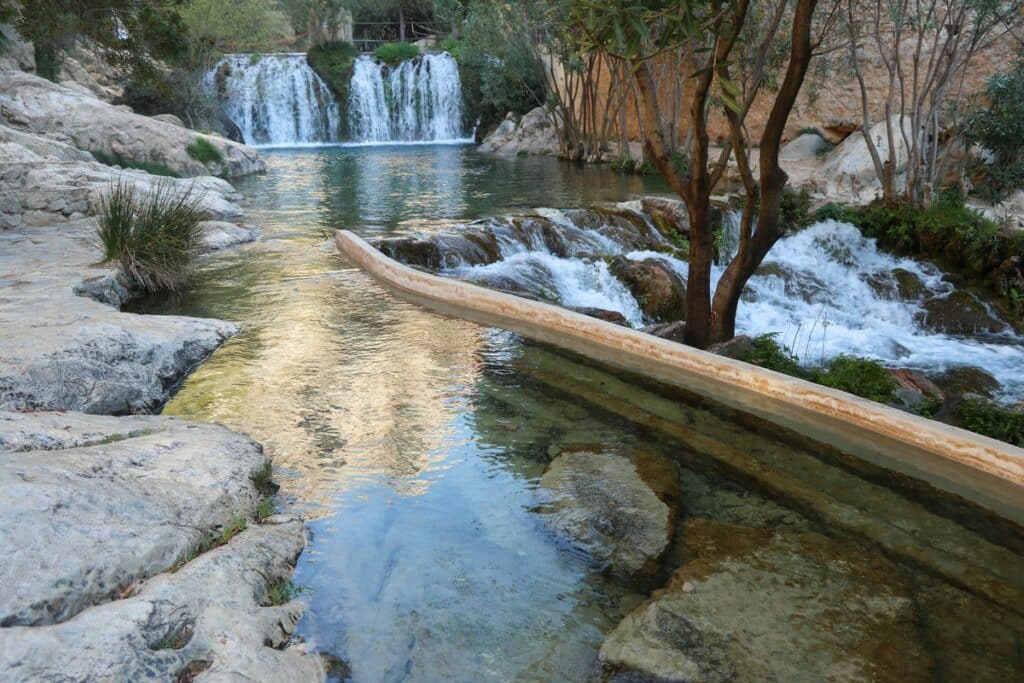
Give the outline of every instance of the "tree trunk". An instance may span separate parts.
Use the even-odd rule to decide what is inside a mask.
[[[790,59],[784,79],[777,94],[760,142],[760,161],[759,212],[755,231],[745,239],[741,239],[738,252],[719,282],[711,309],[711,343],[723,342],[735,336],[735,321],[740,297],[748,280],[783,233],[786,226],[780,224],[780,208],[784,190],[788,177],[779,164],[779,156],[786,124],[801,89],[812,57],[811,42],[811,23],[818,0],[798,0],[794,15]]]
[[[406,42],[406,25],[404,13],[404,8],[399,7],[399,38],[400,42]]]

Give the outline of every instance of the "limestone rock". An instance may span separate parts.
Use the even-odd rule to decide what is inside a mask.
[[[62,680],[193,680],[320,681],[327,675],[322,660],[295,647],[285,647],[303,609],[296,600],[279,606],[267,605],[268,585],[288,578],[292,563],[304,544],[302,523],[292,521],[274,525],[262,525],[240,533],[227,545],[204,554],[175,573],[155,576],[121,599],[94,606],[61,623],[43,626],[16,626],[0,629],[0,665],[9,681]]]
[[[642,579],[657,573],[659,561],[669,546],[674,531],[680,495],[677,472],[673,463],[652,454],[637,452],[628,455],[580,450],[563,452],[553,460],[543,475],[535,495],[544,521],[553,532],[584,552],[603,569],[624,580]]]
[[[67,413],[56,414],[0,412],[0,489],[4,502],[0,527],[0,573],[8,578],[0,602],[0,624],[31,626],[63,622],[88,607],[113,598],[135,582],[165,571],[186,558],[208,533],[239,516],[250,517],[261,499],[248,475],[267,461],[259,445],[220,426],[191,423],[173,418],[139,416],[124,418]]]
[[[189,130],[125,111],[95,97],[23,72],[5,71],[0,74],[0,124],[26,132],[40,134],[89,152],[97,151],[135,163],[161,164],[183,176],[216,175],[230,177],[265,171],[265,164],[253,148],[214,136],[204,136]],[[190,156],[186,148],[199,138],[205,139],[221,152],[224,161],[204,165]]]
[[[603,309],[591,307],[569,307],[573,311],[608,322],[628,327],[629,323],[623,314],[617,311]]]
[[[826,149],[828,144],[825,139],[818,135],[813,133],[806,133],[799,136],[784,146],[779,157],[781,161],[812,161],[816,159],[819,153]]]
[[[855,182],[873,186],[878,182],[874,165],[866,142],[862,134],[856,134],[847,138],[828,155],[821,171],[822,175],[832,181],[841,183],[845,179],[851,179]],[[876,146],[883,163],[888,159],[888,142],[886,121],[881,121],[872,127],[869,134]],[[896,163],[898,167],[907,161],[908,151],[899,130],[899,117],[894,117],[892,122],[895,138],[898,142],[896,153]],[[909,126],[909,118],[905,125]]]
[[[35,57],[33,44],[21,39],[14,27],[9,24],[0,24],[0,71],[7,70],[34,71],[35,67]]]
[[[824,139],[829,143],[835,145],[839,144],[845,140],[852,134],[861,129],[861,123],[839,118],[833,118],[823,125],[818,127]]]
[[[971,293],[963,290],[957,290],[947,295],[931,297],[922,304],[922,312],[918,314],[917,321],[929,328],[942,333],[957,335],[967,335],[979,333],[996,333],[1005,331],[1008,326],[992,314],[986,305]]]
[[[169,389],[198,362],[204,359],[239,328],[231,322],[172,316],[141,316],[121,312],[102,299],[118,305],[127,293],[119,287],[110,270],[92,265],[101,259],[90,222],[81,220],[54,228],[38,228],[23,232],[5,232],[0,261],[0,406],[15,409],[76,410],[92,413],[135,413],[153,410],[166,399]],[[77,287],[92,296],[76,295]]]
[[[152,117],[155,120],[165,123],[183,128],[186,128],[185,123],[177,116],[173,114],[159,114]]]
[[[733,359],[740,359],[748,357],[754,352],[753,341],[749,336],[742,335],[738,335],[727,341],[716,344],[708,347],[707,351],[714,354]]]
[[[686,286],[680,277],[667,265],[656,259],[647,259],[643,261],[634,261],[618,255],[609,263],[609,271],[623,282],[636,299],[645,316],[653,321],[677,321],[685,318],[686,308]]]
[[[479,147],[479,151],[508,156],[545,155],[557,155],[560,151],[560,137],[557,125],[551,113],[543,107],[537,107],[524,115],[518,123],[507,117],[492,134],[485,138]]]
[[[19,142],[4,142],[4,136],[11,130],[0,127],[0,143],[4,150],[4,158],[0,165],[0,229],[17,228],[24,225],[38,227],[94,215],[99,212],[102,199],[117,182],[125,182],[145,192],[161,184],[183,193],[191,189],[212,220],[238,220],[243,213],[235,202],[241,195],[225,180],[210,176],[182,179],[157,176],[135,169],[120,169],[76,157],[69,146],[40,137],[26,134],[9,136]]]
[[[812,533],[775,532],[695,519],[685,522],[685,545],[695,557],[676,572],[670,584],[623,620],[600,648],[600,659],[610,680],[707,681],[816,681],[828,680],[929,681],[931,662],[917,638],[913,601],[904,592],[899,572],[880,555],[867,549]]]
[[[258,229],[252,226],[235,224],[225,221],[205,221],[200,224],[203,232],[202,240],[204,248],[208,251],[213,251],[232,247],[258,239],[260,233]]]

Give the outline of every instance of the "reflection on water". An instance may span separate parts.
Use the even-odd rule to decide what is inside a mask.
[[[1020,670],[1020,605],[998,607],[940,576],[946,560],[984,562],[985,591],[1001,591],[1020,556],[846,471],[691,406],[631,388],[627,382],[506,333],[439,316],[397,300],[345,261],[325,238],[341,226],[366,234],[445,228],[450,222],[537,206],[572,206],[599,200],[621,200],[645,189],[639,180],[541,158],[506,161],[483,158],[460,146],[289,151],[269,154],[270,174],[244,182],[251,217],[265,232],[263,241],[208,258],[198,286],[176,302],[142,302],[140,310],[213,316],[240,321],[245,328],[186,381],[165,412],[227,424],[262,442],[273,457],[285,506],[310,514],[311,543],[300,559],[295,581],[309,588],[302,599],[309,605],[298,632],[311,646],[345,660],[354,681],[513,680],[586,680],[593,669],[597,649],[609,631],[645,597],[604,580],[582,556],[553,541],[532,508],[533,490],[548,461],[563,448],[581,444],[659,453],[682,464],[685,517],[797,533],[825,531],[831,536],[883,534],[890,555],[901,556],[920,538],[936,539],[922,549],[907,579],[914,599],[979,626],[951,640],[944,618],[919,623],[922,641],[951,681],[967,662],[976,681]],[[975,636],[985,623],[1007,624],[986,639]],[[828,523],[833,510],[841,510],[846,522]]]

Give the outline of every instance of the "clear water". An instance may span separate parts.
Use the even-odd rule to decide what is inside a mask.
[[[956,557],[998,585],[1011,582],[1022,566],[1015,532],[1001,533],[961,510],[957,523],[890,489],[888,477],[872,478],[843,463],[786,444],[723,415],[498,330],[437,315],[396,299],[339,256],[327,237],[339,227],[371,236],[448,229],[453,222],[538,206],[574,206],[664,189],[639,180],[541,158],[504,161],[479,157],[470,148],[449,146],[291,151],[268,154],[269,174],[245,182],[251,218],[264,229],[263,241],[207,258],[198,286],[176,302],[142,302],[139,310],[223,317],[241,322],[245,329],[189,377],[164,412],[226,424],[262,441],[275,463],[283,507],[310,515],[311,542],[296,568],[307,610],[297,632],[314,648],[342,659],[354,681],[587,681],[604,635],[646,596],[603,578],[583,556],[551,538],[533,508],[533,489],[552,455],[572,445],[591,444],[621,452],[647,450],[674,459],[683,467],[684,522],[703,518],[788,532],[821,531],[855,545],[879,529],[891,556]],[[901,565],[907,590],[921,607],[920,639],[934,660],[928,676],[943,680],[1011,680],[1022,673],[1023,606],[983,597],[915,564]],[[878,553],[872,545],[862,547],[865,559]]]

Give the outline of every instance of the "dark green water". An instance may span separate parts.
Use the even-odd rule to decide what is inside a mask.
[[[539,158],[505,161],[482,158],[466,147],[414,147],[278,151],[267,154],[270,173],[242,184],[252,220],[263,229],[263,240],[207,259],[198,285],[178,302],[142,303],[142,311],[221,317],[240,322],[245,329],[191,375],[164,412],[229,425],[262,442],[275,462],[282,507],[309,515],[310,541],[295,575],[308,608],[298,631],[311,647],[338,657],[354,681],[430,681],[587,680],[605,635],[647,596],[602,577],[585,557],[551,536],[535,511],[533,490],[553,454],[581,445],[624,453],[644,451],[670,458],[683,467],[682,529],[699,520],[782,533],[827,535],[867,562],[883,539],[908,600],[919,606],[915,629],[930,660],[919,680],[1009,680],[1022,671],[1021,605],[1003,605],[936,569],[945,557],[976,564],[1002,586],[1021,568],[1019,551],[994,534],[980,535],[823,454],[796,448],[717,413],[504,332],[437,315],[396,299],[340,257],[327,237],[338,227],[369,235],[444,228],[456,221],[541,206],[569,207],[664,189],[641,180]],[[681,534],[677,545],[691,552],[713,552]],[[735,586],[748,604],[764,598],[746,584]],[[843,630],[839,616],[816,627]]]

